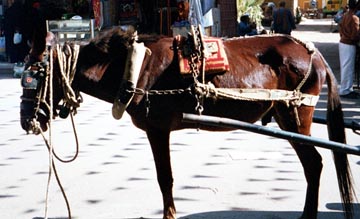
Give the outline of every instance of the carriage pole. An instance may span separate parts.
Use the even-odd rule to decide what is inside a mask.
[[[347,128],[352,129],[355,133],[358,130],[360,130],[360,123],[355,121],[344,121],[344,125],[346,129]],[[313,122],[316,123],[323,124],[327,124],[327,122],[326,118],[314,116],[313,118]]]
[[[249,123],[231,119],[211,116],[199,115],[183,113],[183,122],[192,123],[199,123],[205,125],[222,127],[229,128],[241,129],[247,131],[279,138],[293,141],[301,143],[305,143],[332,150],[345,153],[352,154],[360,156],[360,146],[352,146],[338,142],[330,141],[323,139],[304,135],[287,131],[280,130]]]

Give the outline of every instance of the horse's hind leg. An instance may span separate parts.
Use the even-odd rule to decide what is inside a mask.
[[[301,219],[316,219],[317,217],[319,190],[320,177],[322,169],[322,160],[321,156],[318,152],[313,145],[309,145],[289,141],[295,150],[297,155],[298,156],[303,167],[305,176],[307,183],[307,188],[305,204],[303,212]],[[280,127],[285,130],[302,134],[306,135],[310,135],[310,130],[312,121],[313,109],[312,107],[302,107],[298,108],[299,119],[301,117],[301,122],[300,126],[297,126],[294,112],[286,107],[277,107],[274,116]]]
[[[151,146],[155,162],[157,174],[157,179],[162,193],[163,199],[164,212],[163,219],[176,219],[176,211],[174,203],[172,190],[173,188],[173,180],[171,167],[169,143],[170,131],[166,131],[158,129],[153,128],[149,128],[146,132]]]
[[[322,167],[322,159],[320,155],[314,147],[314,146],[296,143],[292,143],[293,147],[295,150],[299,158],[304,170],[305,176],[307,183],[307,188],[305,205],[301,219],[317,219],[317,213],[319,193],[319,186],[320,178]]]

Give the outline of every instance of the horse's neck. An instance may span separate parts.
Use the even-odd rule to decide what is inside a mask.
[[[117,90],[120,85],[120,77],[111,77],[111,75],[105,77],[105,74],[114,74],[108,71],[109,64],[105,65],[96,65],[89,68],[81,74],[78,72],[79,76],[77,74],[73,83],[73,87],[79,91],[85,93],[89,95],[105,101],[111,103],[113,102],[116,95]]]
[[[76,85],[80,91],[95,97],[106,101],[112,104],[116,97],[120,87],[121,82],[123,79],[125,67],[125,57],[120,60],[113,60],[109,63],[105,65],[96,65],[77,73],[77,74],[81,74],[78,78]],[[173,60],[172,42],[172,38],[162,38],[162,39],[151,41],[146,43],[145,46],[151,50],[151,54],[146,55],[143,63],[136,63],[142,66],[137,83],[137,88],[145,91],[152,88],[153,85],[169,66]],[[142,95],[139,95],[134,98],[133,102],[138,103],[142,100]]]
[[[87,70],[83,72],[83,74],[87,79],[91,81],[98,82],[102,79],[110,63],[105,63],[107,64],[99,65],[100,64],[91,67],[87,69]]]

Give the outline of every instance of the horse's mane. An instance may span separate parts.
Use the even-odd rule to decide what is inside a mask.
[[[108,63],[112,60],[120,58],[125,58],[127,53],[126,51],[134,40],[142,42],[155,42],[159,40],[162,36],[154,35],[137,35],[133,30],[125,31],[119,27],[113,27],[113,28],[106,30],[102,32],[97,36],[94,39],[90,40],[88,44],[82,47],[78,62],[83,66],[91,67],[97,64],[103,65]]]

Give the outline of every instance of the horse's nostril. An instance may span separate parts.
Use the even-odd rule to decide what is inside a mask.
[[[26,100],[22,100],[20,104],[20,120],[21,126],[27,133],[31,132],[35,134],[39,134],[40,133],[40,129],[45,132],[47,129],[47,123],[49,119],[49,114],[48,109],[47,111],[45,106],[45,110],[43,110],[44,106],[39,107],[36,114],[35,111],[35,102],[33,101]]]
[[[48,129],[47,124],[47,118],[43,116],[39,116],[38,120],[36,120],[33,118],[25,117],[21,117],[20,121],[21,123],[21,127],[28,133],[26,134],[32,133],[36,135],[40,134],[41,131],[45,132]]]
[[[61,106],[60,109],[59,114],[60,118],[64,119],[67,118],[70,113],[70,108],[65,106]]]
[[[28,134],[30,130],[31,132],[31,128],[30,121],[33,116],[34,102],[30,101],[21,101],[20,106],[20,120],[21,126]]]
[[[23,118],[22,116],[20,122],[21,122],[21,126],[23,129],[24,130],[28,133],[29,133],[31,129],[30,126],[29,121],[28,120]]]

